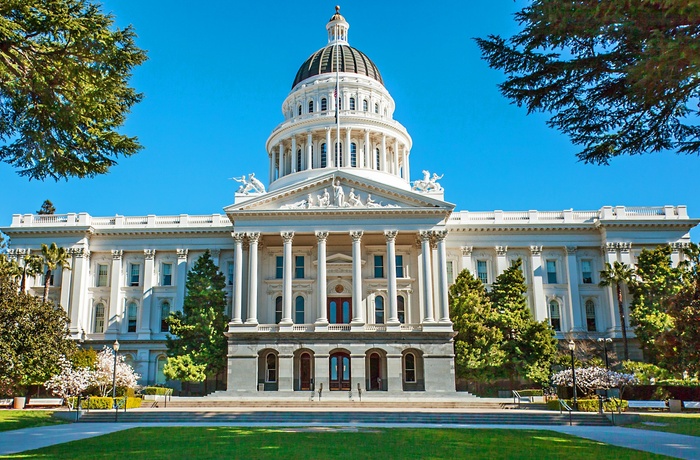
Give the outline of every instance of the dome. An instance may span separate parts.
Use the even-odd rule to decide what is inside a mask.
[[[304,80],[317,75],[336,72],[336,61],[339,65],[339,72],[354,73],[366,76],[374,79],[383,85],[383,81],[377,66],[362,52],[346,44],[336,44],[327,46],[314,53],[302,64],[297,73],[293,83],[292,88]],[[338,49],[340,55],[337,59],[335,49]]]

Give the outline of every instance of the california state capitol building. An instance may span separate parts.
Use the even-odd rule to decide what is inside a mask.
[[[11,226],[0,229],[10,237],[9,257],[20,260],[27,253],[39,253],[42,243],[55,242],[71,252],[70,270],[58,270],[51,281],[49,297],[68,311],[72,338],[97,350],[118,340],[127,359],[142,376],[141,384],[165,384],[167,315],[182,308],[187,272],[207,249],[226,278],[229,323],[227,392],[233,395],[310,391],[321,386],[327,390],[382,391],[396,395],[411,391],[431,395],[455,392],[454,334],[449,312],[448,289],[461,270],[469,270],[487,286],[517,259],[523,259],[528,304],[535,319],[549,321],[561,341],[566,337],[613,338],[616,347],[621,339],[621,326],[612,289],[599,287],[599,272],[615,261],[633,265],[641,249],[670,244],[674,263],[681,261],[683,247],[691,241],[688,232],[700,221],[689,217],[685,206],[631,207],[605,206],[597,210],[458,211],[450,201],[450,193],[439,184],[447,165],[435,164],[436,171],[410,171],[412,136],[394,116],[395,104],[374,61],[348,43],[349,22],[337,10],[326,26],[328,43],[303,62],[294,76],[291,90],[282,104],[283,119],[266,140],[269,171],[237,171],[235,201],[217,214],[201,215],[95,217],[85,213],[46,215],[13,215]],[[40,296],[44,285],[40,277],[29,281],[30,290]]]

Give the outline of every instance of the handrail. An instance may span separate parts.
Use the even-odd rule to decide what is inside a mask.
[[[514,403],[515,405],[516,401],[516,397],[517,399],[518,408],[520,409],[521,405],[521,396],[519,392],[515,390],[511,390],[513,395]]]
[[[572,426],[572,413],[573,409],[563,400],[562,399],[558,399],[559,403],[560,412],[560,416],[562,414],[564,409],[568,411],[569,415],[569,418],[570,426]]]

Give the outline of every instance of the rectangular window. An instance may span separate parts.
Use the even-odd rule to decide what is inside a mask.
[[[305,277],[304,268],[304,256],[295,256],[295,272],[294,277],[298,279],[302,279]]]
[[[374,278],[384,278],[384,257],[381,255],[375,255],[374,258]]]
[[[164,286],[171,286],[172,284],[172,264],[170,263],[164,263],[162,266],[162,281],[161,285]]]
[[[582,276],[582,280],[583,284],[593,284],[592,273],[592,264],[590,260],[582,260],[581,262]]]
[[[131,264],[130,267],[130,286],[139,286],[140,276],[140,265],[138,264]]]
[[[399,278],[404,278],[404,274],[403,257],[402,255],[397,255],[395,256],[396,266],[396,277]]]
[[[477,260],[477,275],[479,279],[480,279],[482,283],[487,284],[488,280],[487,261],[483,260]]]
[[[105,264],[98,264],[98,273],[97,286],[99,287],[103,287],[108,285],[108,266]]]
[[[557,280],[556,261],[552,260],[547,260],[546,262],[547,276],[547,280],[548,284],[557,284]]]
[[[278,279],[282,279],[283,277],[283,264],[284,266],[283,256],[276,256],[275,261],[275,278]]]
[[[230,260],[227,264],[227,281],[228,285],[233,285],[234,281],[234,262]]]
[[[105,313],[105,309],[104,304],[100,303],[95,306],[95,318],[94,333],[103,333],[104,331]]]
[[[130,303],[128,307],[128,327],[127,332],[136,332],[137,320],[137,307],[135,303]]]
[[[454,271],[453,262],[451,261],[447,261],[447,272],[448,284],[453,284],[454,282]]]
[[[553,329],[558,332],[561,331],[561,319],[560,314],[559,303],[555,301],[550,301],[550,323]]]

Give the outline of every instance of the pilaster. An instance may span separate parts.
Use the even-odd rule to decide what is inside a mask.
[[[566,261],[567,267],[567,276],[569,295],[569,304],[571,307],[572,328],[573,332],[585,332],[583,314],[580,302],[579,283],[579,274],[576,254],[577,248],[573,246],[568,246],[566,249],[567,257]]]
[[[532,273],[534,305],[534,312],[535,320],[540,321],[545,321],[548,317],[547,305],[544,293],[543,281],[544,273],[544,269],[542,265],[542,246],[530,246],[530,264],[532,268]]]
[[[105,329],[105,339],[108,340],[116,339],[119,331],[118,310],[121,304],[120,293],[121,286],[123,285],[122,279],[122,266],[123,250],[111,250],[112,258],[110,284],[110,298],[109,302],[108,313],[106,311],[107,321],[107,326]]]
[[[447,235],[447,230],[440,230],[438,231],[434,231],[433,234],[437,241],[438,251],[438,279],[439,283],[438,287],[439,293],[439,322],[443,324],[451,324],[449,312],[448,282],[447,275],[447,263],[445,239]]]
[[[152,305],[152,296],[154,280],[154,260],[156,251],[152,249],[144,249],[144,256],[143,292],[142,303],[140,311],[140,318],[138,332],[138,340],[149,340],[151,332],[150,324]]]

